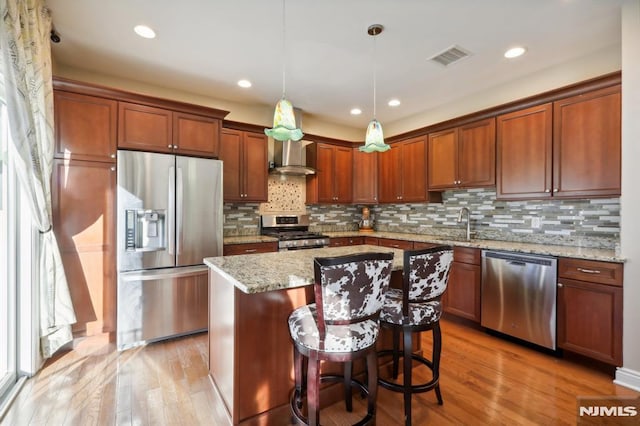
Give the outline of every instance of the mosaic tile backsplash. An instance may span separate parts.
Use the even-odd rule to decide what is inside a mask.
[[[458,213],[463,206],[470,210],[471,230],[475,238],[508,241],[614,249],[620,240],[620,207],[619,198],[584,200],[548,200],[502,201],[496,200],[495,188],[444,191],[442,204],[401,204],[372,206],[371,211],[377,231],[440,235],[456,238],[465,236],[466,223],[457,223]],[[269,178],[269,203],[257,204],[224,204],[225,219],[224,236],[254,235],[259,233],[259,216],[261,212],[287,212],[304,213],[305,180],[272,182]],[[308,205],[305,212],[310,214],[311,230],[321,232],[357,230],[362,206],[336,205]]]

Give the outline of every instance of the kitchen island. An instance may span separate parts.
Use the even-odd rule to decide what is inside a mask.
[[[313,258],[372,252],[394,252],[393,270],[395,275],[392,281],[399,282],[403,265],[403,251],[378,246],[363,245],[359,246],[315,249],[208,258],[204,261],[209,267],[209,374],[215,388],[224,403],[231,424],[283,424],[290,418],[289,403],[290,392],[294,385],[293,364],[293,348],[287,325],[287,318],[295,308],[313,302]],[[342,396],[342,388],[335,385],[323,387],[324,402],[333,402]],[[383,333],[378,345],[391,346],[390,334]],[[321,371],[339,371],[338,366],[324,363]],[[362,365],[357,365],[355,374],[362,370]]]

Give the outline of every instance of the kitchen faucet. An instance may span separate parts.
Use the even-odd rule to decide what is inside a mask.
[[[470,227],[470,210],[466,207],[462,207],[459,212],[457,220],[458,224],[462,222],[463,213],[466,212],[467,220],[466,225],[466,241],[470,241],[471,236]]]

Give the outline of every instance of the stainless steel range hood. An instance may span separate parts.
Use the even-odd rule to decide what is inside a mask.
[[[314,174],[317,172],[312,168],[306,166],[305,146],[312,142],[302,140],[297,142],[289,140],[284,142],[274,141],[274,161],[275,167],[270,170],[270,174],[297,175],[297,176]]]

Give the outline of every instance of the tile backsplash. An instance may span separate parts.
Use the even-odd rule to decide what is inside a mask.
[[[458,213],[463,206],[470,210],[471,228],[476,238],[509,241],[605,248],[614,249],[620,239],[620,198],[610,198],[586,200],[544,200],[504,201],[496,200],[495,188],[444,191],[442,203],[375,205],[370,208],[377,231],[425,234],[458,237],[464,236],[466,223],[457,223]],[[305,205],[305,177],[289,177],[284,179],[274,176],[269,178],[269,202],[260,204],[224,204],[225,219],[224,236],[259,234],[259,215],[266,212],[275,213],[309,213],[312,231],[323,232],[357,230],[362,206],[340,205]]]

